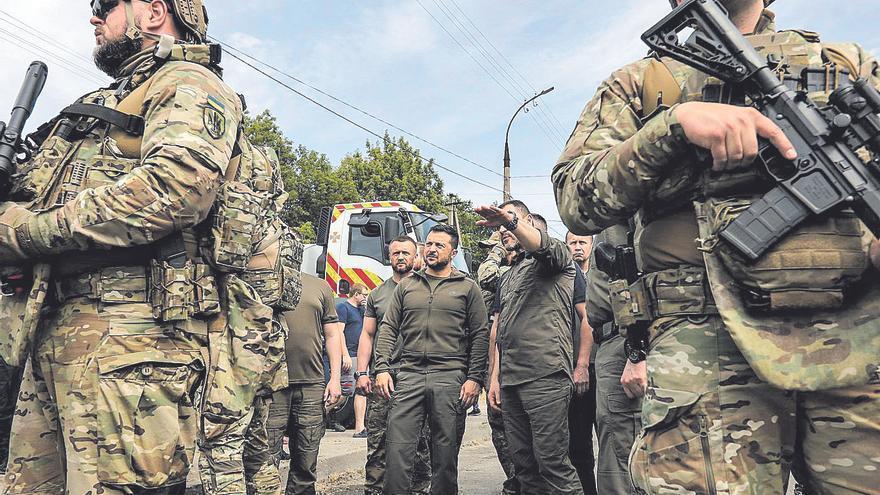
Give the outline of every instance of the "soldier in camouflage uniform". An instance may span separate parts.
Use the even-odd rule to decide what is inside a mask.
[[[417,246],[414,240],[404,235],[388,243],[389,258],[392,262],[393,275],[370,293],[367,299],[363,328],[358,345],[358,369],[355,373],[358,393],[366,395],[369,400],[366,422],[368,436],[367,443],[367,457],[365,467],[365,495],[378,495],[382,493],[385,479],[386,437],[391,401],[384,398],[373,388],[374,372],[372,377],[367,373],[374,355],[374,344],[379,323],[382,321],[389,299],[400,282],[412,275],[417,255]],[[413,471],[412,494],[426,494],[430,492],[431,469],[430,451],[428,442],[430,431],[426,421],[420,436],[416,452],[416,462]]]
[[[726,104],[735,101],[716,81],[682,64],[648,58],[613,72],[586,107],[552,175],[560,214],[572,232],[591,234],[638,214],[635,244],[645,286],[651,287],[655,319],[649,327],[647,363],[649,383],[642,410],[644,431],[631,452],[630,467],[636,486],[647,493],[783,494],[792,469],[810,494],[877,494],[877,472],[880,468],[880,388],[876,374],[880,338],[877,334],[876,273],[867,273],[866,284],[852,302],[836,310],[803,308],[778,314],[745,309],[728,268],[719,257],[724,247],[712,239],[709,221],[729,213],[709,208],[733,194],[727,188],[748,183],[758,195],[770,189],[751,168],[758,150],[756,134],[766,138],[790,161],[797,155],[779,128],[754,109]],[[856,45],[819,44],[817,34],[804,31],[775,32],[772,15],[759,0],[721,1],[731,12],[731,18],[760,52],[776,54],[796,85],[820,103],[835,86],[828,75],[818,87],[798,78],[803,67],[814,67],[833,75],[842,64],[852,73],[878,83],[878,63]],[[650,72],[659,65],[682,92],[679,99],[647,89],[657,86]],[[860,233],[857,228],[846,236],[825,234],[819,246],[853,239],[858,246]],[[865,248],[850,251],[863,272],[867,266]],[[825,233],[851,232],[844,216]],[[711,151],[713,163],[704,163],[693,150],[697,146]],[[812,243],[807,225],[796,237],[798,243]],[[783,240],[775,249],[798,249]],[[818,280],[824,271],[816,269],[806,273]],[[701,252],[691,240],[699,238]]]
[[[97,65],[117,80],[109,87],[86,95],[35,136],[41,146],[22,173],[0,215],[0,264],[19,270],[33,266],[34,287],[27,297],[44,305],[33,339],[15,419],[5,493],[90,494],[175,493],[182,488],[193,459],[198,434],[200,390],[205,374],[208,327],[212,317],[220,312],[213,274],[194,249],[192,229],[208,216],[233,150],[242,113],[241,99],[219,78],[218,51],[202,43],[206,20],[200,1],[94,1],[93,6]],[[185,285],[171,282],[166,286],[150,287],[150,271],[167,276],[180,258],[161,255],[160,239],[181,239],[186,253],[187,291],[198,292],[191,305],[171,307],[172,296],[152,305],[150,291]],[[135,92],[139,108],[119,110]],[[180,310],[182,317],[164,319],[155,315]],[[27,332],[27,326],[10,331]]]

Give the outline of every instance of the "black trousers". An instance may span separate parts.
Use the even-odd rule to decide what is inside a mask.
[[[589,368],[590,380],[589,390],[582,396],[573,393],[569,408],[569,457],[576,470],[585,495],[597,495],[597,485],[595,477],[595,455],[593,449],[593,428],[596,423],[597,389],[597,378],[595,365],[591,364]]]
[[[389,415],[386,439],[386,468],[384,494],[389,495],[409,495],[412,490],[412,480],[419,438],[426,420],[429,424],[432,477],[431,495],[448,495],[458,493],[458,457],[465,428],[466,412],[461,406],[459,399],[461,388],[466,379],[465,373],[461,371],[435,371],[424,373],[401,370],[398,374]]]

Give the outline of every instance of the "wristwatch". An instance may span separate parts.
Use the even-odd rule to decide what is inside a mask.
[[[632,363],[636,364],[646,360],[647,354],[648,344],[646,340],[638,340],[634,346],[628,338],[624,343],[624,350],[628,360]]]
[[[357,380],[361,377],[364,376],[368,376],[368,372],[366,371],[356,371],[353,375],[355,380]]]
[[[503,225],[507,231],[513,232],[516,228],[517,228],[519,219],[518,218],[517,214],[515,212],[511,212],[513,216],[513,218],[510,222],[506,223]]]

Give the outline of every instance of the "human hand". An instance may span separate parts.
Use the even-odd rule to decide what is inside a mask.
[[[647,362],[643,360],[638,363],[633,363],[627,359],[625,367],[621,376],[620,382],[624,389],[625,394],[631,399],[638,398],[644,396],[647,386]]]
[[[362,395],[367,396],[371,394],[373,389],[373,384],[371,379],[366,375],[362,375],[357,379],[356,386],[356,391]]]
[[[501,413],[501,391],[500,382],[496,379],[491,379],[490,386],[488,392],[488,402],[490,407],[495,411]]]
[[[758,140],[759,136],[770,141],[785,159],[792,160],[797,159],[797,154],[791,142],[774,122],[752,107],[740,107],[717,103],[695,102],[687,102],[676,107],[673,111],[688,140],[692,143],[711,152],[713,159],[713,171],[720,172],[748,166],[756,159],[759,149]]]
[[[509,212],[492,205],[480,206],[473,211],[485,219],[477,222],[477,225],[488,228],[496,228],[511,223],[513,220],[513,215]]]
[[[339,400],[342,394],[341,389],[341,385],[339,380],[333,380],[331,379],[328,383],[325,388],[323,399],[325,404],[325,406],[328,410],[332,408]]]
[[[346,373],[350,372],[352,368],[352,360],[350,356],[349,356],[347,352],[344,352],[342,358],[342,371]]]
[[[481,386],[478,382],[468,379],[461,387],[459,399],[463,409],[465,411],[474,405],[478,399],[481,390]]]
[[[391,396],[395,389],[393,379],[389,372],[385,372],[377,374],[376,378],[376,382],[375,386],[379,395],[386,399],[390,400]]]
[[[574,368],[574,379],[575,393],[580,396],[586,393],[589,389],[590,382],[589,367],[579,365]]]

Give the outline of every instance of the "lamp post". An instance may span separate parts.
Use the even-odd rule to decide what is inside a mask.
[[[511,118],[506,130],[505,137],[503,167],[503,199],[505,202],[511,200],[510,189],[510,164],[509,141],[509,134],[513,121],[520,111],[533,101],[542,96],[554,90],[554,86],[542,91],[526,101],[518,108]]]

